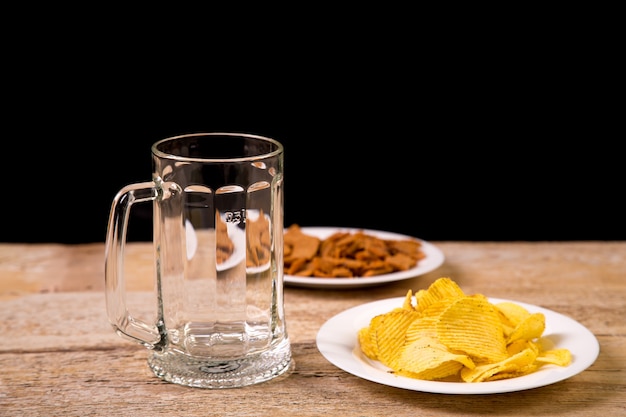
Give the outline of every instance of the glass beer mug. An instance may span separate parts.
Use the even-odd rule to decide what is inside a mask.
[[[107,316],[117,333],[152,350],[147,362],[155,375],[167,381],[183,385],[206,388],[242,387],[272,379],[294,368],[283,306],[283,146],[273,139],[252,135],[232,133],[197,133],[167,138],[152,144],[153,181],[126,185],[113,199],[107,231],[105,265]],[[156,322],[150,322],[131,313],[133,308],[126,303],[124,260],[128,224],[133,204],[151,202],[153,207],[153,233],[156,291]]]

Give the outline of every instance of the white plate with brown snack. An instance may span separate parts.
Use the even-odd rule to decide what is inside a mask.
[[[383,240],[396,241],[405,241],[418,242],[420,250],[423,256],[415,265],[407,269],[370,276],[338,277],[304,276],[288,273],[289,267],[285,265],[284,281],[286,285],[302,287],[325,289],[344,289],[372,286],[413,278],[435,270],[444,262],[445,256],[439,248],[429,242],[410,236],[389,232],[366,229],[327,227],[300,227],[301,232],[308,236],[312,236],[323,241],[338,233],[354,234],[360,233]],[[288,260],[290,256],[286,255],[284,259]],[[286,235],[290,229],[286,229]]]

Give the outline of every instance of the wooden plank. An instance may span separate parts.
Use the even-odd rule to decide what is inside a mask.
[[[347,416],[379,415],[444,416],[472,415],[553,416],[622,415],[626,406],[626,368],[626,323],[624,319],[626,292],[626,242],[510,242],[503,243],[439,242],[447,261],[437,271],[415,278],[378,287],[348,290],[322,290],[286,287],[285,306],[296,366],[291,374],[263,384],[239,389],[211,390],[184,387],[160,381],[147,367],[148,349],[117,336],[107,321],[104,292],[104,245],[0,244],[0,416],[102,416],[119,415],[148,416],[277,415],[319,416],[328,414]],[[572,317],[590,329],[600,341],[600,356],[589,369],[567,380],[544,387],[514,393],[472,396],[431,394],[389,387],[354,377],[326,361],[314,345],[318,329],[326,320],[345,309],[371,301],[405,295],[407,290],[425,288],[439,276],[451,276],[468,293],[480,292],[486,295],[536,304]],[[133,277],[128,296],[129,309],[137,316],[149,318],[155,315],[155,299],[152,289],[152,248],[150,244],[131,244],[127,264]]]

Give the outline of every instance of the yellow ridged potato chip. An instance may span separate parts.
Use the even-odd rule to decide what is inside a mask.
[[[545,328],[545,316],[541,313],[531,313],[521,306],[513,302],[491,303],[488,298],[481,294],[466,295],[456,283],[446,276],[434,281],[426,290],[408,291],[402,304],[388,312],[374,316],[368,326],[360,329],[357,336],[360,349],[369,359],[378,361],[391,369],[394,374],[417,379],[475,383],[519,377],[536,371],[546,364],[566,366],[572,362],[570,350],[554,348],[547,338],[541,338]]]
[[[529,374],[536,371],[539,367],[536,362],[527,366],[516,371],[510,372],[505,372],[501,371],[487,378],[482,381],[475,381],[478,382],[494,381],[498,380],[514,378]]]
[[[373,317],[370,321],[369,326],[361,329],[358,333],[358,339],[362,352],[369,358],[374,360],[378,360],[378,345],[376,339],[376,330],[379,323],[385,315],[383,314]]]
[[[549,363],[560,366],[566,366],[570,364],[572,359],[572,356],[570,351],[566,349],[553,349],[551,350],[543,351],[538,354],[536,361],[542,363]]]
[[[414,373],[407,370],[399,369],[394,373],[397,375],[417,379],[431,381],[443,381],[456,382],[457,376],[458,374],[463,367],[462,363],[454,361],[446,361],[433,368],[425,370],[419,373]]]
[[[405,344],[411,343],[420,338],[424,337],[428,337],[437,338],[437,317],[430,317],[424,316],[414,320],[407,329],[406,333]]]
[[[409,290],[406,295],[405,298],[405,300],[403,304],[403,309],[411,311],[415,310],[415,308],[412,303],[413,298],[412,294],[412,290]]]
[[[358,335],[358,340],[361,351],[370,359],[377,360],[377,346],[375,342],[371,337],[372,333],[369,327],[364,327],[359,330]]]
[[[403,347],[405,339],[406,331],[412,321],[419,317],[418,312],[406,310],[402,308],[397,308],[383,315],[377,323],[374,329],[375,334],[374,336],[376,343],[376,350],[379,361],[385,365],[393,369],[399,356],[399,353]]]
[[[506,345],[500,319],[494,306],[485,299],[473,297],[463,297],[458,299],[445,310],[439,317],[437,325],[437,333],[441,341],[451,350],[463,352],[473,357],[492,362],[503,361],[507,356]]]
[[[535,351],[536,354],[538,355],[541,349],[540,345],[534,341],[519,339],[507,345],[507,352],[509,356],[511,356],[525,349],[529,348]]]
[[[521,369],[530,366],[534,363],[537,356],[536,352],[532,348],[527,348],[511,356],[505,358],[497,362],[478,365],[472,369],[468,368],[461,369],[461,377],[466,382],[480,382],[488,380],[499,373],[519,373]]]
[[[516,326],[531,314],[523,307],[515,303],[506,301],[508,302],[502,302],[495,304],[495,306],[500,316],[505,334],[506,338],[510,334]]]
[[[398,374],[414,375],[416,378],[428,380],[441,379],[458,373],[463,366],[474,368],[474,363],[467,355],[451,353],[447,347],[434,338],[425,336],[405,345],[396,363]]]
[[[505,301],[507,302],[500,302],[495,305],[499,312],[502,316],[503,322],[507,324],[512,327],[516,326],[527,317],[531,314],[522,306],[513,302]]]
[[[443,299],[454,299],[465,295],[457,283],[446,277],[436,280],[426,291],[421,293],[417,306],[417,311],[422,311],[431,305]]]
[[[507,341],[507,345],[517,340],[530,340],[538,338],[542,335],[545,329],[545,314],[537,312],[529,315],[518,324],[509,335]]]

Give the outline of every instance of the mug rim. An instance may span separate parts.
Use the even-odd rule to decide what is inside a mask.
[[[195,162],[233,162],[261,160],[274,157],[284,152],[284,146],[278,140],[265,136],[247,133],[229,132],[196,132],[167,137],[154,142],[151,148],[152,154],[160,158],[172,159],[180,161]],[[277,148],[272,151],[254,155],[235,157],[196,157],[186,156],[165,152],[158,148],[161,144],[187,138],[200,137],[208,137],[210,136],[214,137],[219,136],[227,136],[253,139],[273,144]]]

